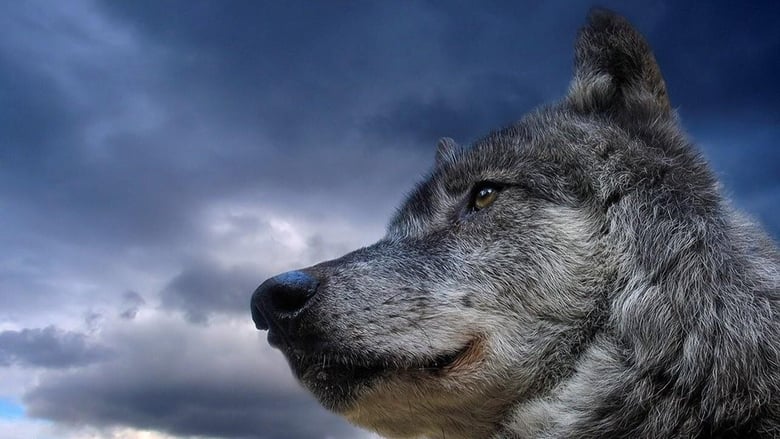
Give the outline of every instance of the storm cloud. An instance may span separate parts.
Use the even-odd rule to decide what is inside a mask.
[[[43,328],[25,329],[18,331],[0,331],[0,366],[18,365],[51,368],[64,368],[84,366],[110,358],[112,351],[106,347],[89,342],[86,335],[70,331],[65,331],[52,326]]]
[[[269,275],[332,258],[379,238],[397,203],[432,164],[436,139],[445,135],[465,144],[518,119],[534,107],[564,96],[571,73],[572,43],[590,2],[379,2],[132,1],[75,0],[68,2],[30,1],[0,5],[0,358],[0,398],[18,405],[25,418],[12,421],[14,436],[41,437],[84,437],[86,429],[107,438],[118,428],[126,438],[142,431],[155,435],[275,438],[367,437],[324,410],[294,382],[281,356],[255,331],[246,306],[253,289]],[[711,162],[735,204],[760,221],[776,239],[780,234],[780,155],[775,143],[780,134],[780,34],[776,4],[757,2],[738,8],[726,2],[689,3],[605,3],[630,18],[651,42],[664,73],[673,105],[693,138]]]
[[[128,425],[184,436],[192,435],[243,438],[357,437],[360,433],[335,416],[326,412],[298,386],[285,370],[284,361],[279,353],[259,343],[258,334],[243,330],[243,325],[224,321],[205,328],[194,328],[182,319],[155,314],[131,323],[134,327],[120,326],[108,329],[105,340],[118,348],[117,358],[95,367],[43,375],[41,383],[24,397],[29,416],[46,418],[66,424],[102,426]]]
[[[163,307],[182,310],[190,321],[197,323],[206,323],[209,314],[231,312],[246,312],[247,304],[247,292],[251,291],[261,276],[255,273],[238,269],[221,269],[205,262],[200,262],[178,274],[166,287],[161,293],[161,302]]]
[[[132,320],[136,317],[141,307],[147,303],[140,294],[131,290],[127,290],[122,296],[123,305],[120,311],[119,316],[124,319]]]

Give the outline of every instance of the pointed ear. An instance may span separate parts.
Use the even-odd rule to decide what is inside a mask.
[[[610,11],[599,9],[595,9],[590,12],[587,25],[581,30],[576,44],[575,65],[575,74],[569,90],[568,101],[581,111],[609,111],[613,109],[624,111],[645,111],[669,113],[671,109],[664,81],[659,68],[648,44],[626,19]]]
[[[436,152],[436,166],[439,167],[444,164],[451,161],[455,158],[460,147],[452,138],[446,137],[442,137],[437,141]]]

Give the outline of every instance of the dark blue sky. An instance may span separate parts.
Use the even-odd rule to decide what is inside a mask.
[[[266,275],[331,257],[380,237],[385,222],[408,189],[432,164],[436,138],[450,136],[463,144],[514,121],[538,105],[564,96],[571,73],[573,41],[591,3],[570,1],[526,2],[416,1],[412,2],[96,1],[6,2],[0,9],[0,273],[0,437],[80,437],[87,433],[108,437],[148,430],[175,436],[198,434],[226,437],[364,437],[321,409],[292,381],[282,359],[253,330],[246,307],[249,293]],[[761,222],[776,240],[780,235],[780,82],[780,9],[775,2],[655,2],[600,2],[627,16],[652,44],[683,125],[709,159],[734,203]]]

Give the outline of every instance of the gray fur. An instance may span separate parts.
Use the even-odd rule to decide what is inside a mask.
[[[388,227],[387,236],[372,246],[303,270],[321,282],[317,294],[298,312],[282,349],[299,379],[323,404],[356,424],[390,437],[467,438],[557,438],[780,437],[780,257],[776,246],[761,230],[730,207],[709,167],[685,136],[670,105],[662,76],[646,42],[624,19],[606,11],[594,11],[577,41],[574,79],[566,99],[528,115],[517,124],[491,134],[464,150],[448,140],[440,143],[436,168],[410,195]],[[500,191],[493,205],[474,211],[472,199],[481,182],[494,182]]]
[[[447,137],[443,137],[438,140],[436,147],[436,166],[439,167],[444,166],[445,163],[453,161],[456,159],[461,148],[452,138]]]

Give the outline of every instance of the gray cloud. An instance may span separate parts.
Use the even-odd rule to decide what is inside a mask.
[[[125,426],[163,431],[171,434],[228,437],[232,438],[303,439],[345,438],[356,437],[361,433],[336,416],[329,413],[295,384],[279,354],[260,344],[251,325],[224,325],[196,331],[174,319],[160,318],[107,334],[110,342],[121,347],[117,359],[94,367],[44,375],[39,384],[25,395],[24,400],[29,415],[71,425],[92,425],[98,427]]]
[[[247,315],[249,297],[256,287],[266,278],[277,273],[272,270],[282,271],[312,264],[339,256],[354,249],[360,232],[356,230],[334,232],[335,236],[324,237],[319,230],[307,230],[312,224],[287,225],[274,227],[269,220],[249,214],[233,214],[220,218],[223,231],[214,240],[240,254],[237,244],[252,238],[256,244],[245,258],[239,258],[239,263],[225,263],[203,257],[191,261],[169,281],[159,294],[160,303],[163,309],[179,311],[192,323],[207,324],[211,317],[227,315]],[[342,236],[349,232],[354,236]],[[294,242],[282,245],[286,240]],[[281,266],[278,261],[287,261]],[[292,233],[286,238],[284,233]],[[236,259],[234,254],[231,259]]]
[[[140,294],[129,289],[122,294],[122,308],[118,316],[123,319],[132,320],[136,317],[140,308],[146,304],[146,302]]]
[[[83,366],[107,360],[112,357],[112,350],[104,346],[90,343],[86,335],[70,331],[65,331],[52,326],[44,328],[24,329],[17,331],[6,331],[0,332],[0,365],[4,366],[15,365],[29,367],[60,368],[69,368]]]
[[[31,415],[67,424],[85,424],[97,426],[113,426],[120,425],[159,430],[178,435],[214,436],[236,438],[295,439],[324,439],[329,436],[342,438],[357,437],[358,432],[333,415],[327,413],[308,396],[298,393],[274,393],[249,382],[229,382],[223,377],[172,383],[161,382],[153,378],[121,377],[122,385],[117,382],[119,377],[104,374],[83,376],[57,382],[51,381],[37,388],[27,395],[25,402]]]
[[[230,8],[207,2],[194,7],[174,2],[101,2],[97,11],[50,17],[57,25],[43,26],[44,31],[19,25],[36,12],[31,6],[11,8],[5,33],[14,31],[40,47],[28,57],[19,58],[7,42],[0,50],[7,58],[3,71],[11,93],[4,95],[8,136],[7,158],[16,170],[0,178],[17,208],[8,213],[15,225],[34,221],[38,229],[56,236],[71,235],[95,247],[166,242],[176,246],[198,235],[193,222],[199,210],[215,200],[247,193],[291,210],[328,208],[321,194],[343,194],[341,207],[348,215],[388,208],[430,161],[434,139],[446,135],[465,142],[520,117],[529,107],[563,94],[570,70],[571,40],[588,6],[497,4],[483,9],[449,8],[435,2],[397,8],[375,4],[340,7],[239,3]],[[658,52],[667,55],[669,84],[685,84],[702,79],[683,64],[695,59],[714,73],[712,50],[685,33],[672,42],[657,22],[680,19],[662,6],[633,14],[627,10],[658,44]],[[755,51],[729,51],[768,76],[759,78],[729,65],[721,66],[729,85],[717,82],[718,95],[710,90],[707,99],[753,96],[761,104],[742,107],[777,112],[773,91],[756,94],[747,84],[772,77],[777,68],[768,54],[778,36],[767,30]],[[739,115],[740,108],[698,104],[706,98],[687,85],[672,95],[687,114],[713,110]],[[713,32],[721,19],[714,6],[703,30],[729,45],[741,32],[741,22],[728,23],[734,31]],[[417,156],[417,160],[397,161],[392,173],[374,157],[399,152]],[[346,168],[372,178],[368,186],[351,184],[358,176],[343,172]],[[51,58],[58,60],[59,75],[40,68]],[[310,191],[318,194],[298,203],[289,202]],[[67,56],[87,47],[89,56]],[[58,215],[39,215],[42,205]],[[105,24],[87,26],[85,17]]]
[[[543,98],[539,92],[529,87],[527,83],[515,75],[498,73],[471,77],[457,95],[443,92],[429,98],[413,96],[397,101],[367,121],[364,128],[367,136],[377,138],[384,142],[406,143],[411,146],[434,145],[437,139],[446,135],[462,142],[470,142],[494,129],[509,125],[517,120],[526,112],[543,103]]]
[[[161,302],[164,308],[181,310],[192,323],[206,323],[211,315],[228,312],[247,312],[249,295],[264,277],[256,272],[236,267],[228,268],[221,268],[201,260],[175,276],[161,293]]]

